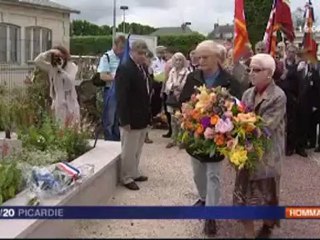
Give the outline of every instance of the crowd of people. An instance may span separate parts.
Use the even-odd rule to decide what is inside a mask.
[[[101,57],[98,69],[101,80],[105,81],[104,92],[104,109],[102,117],[106,140],[121,141],[121,183],[130,190],[139,190],[138,182],[143,182],[149,179],[139,171],[139,164],[144,143],[153,143],[148,134],[152,121],[159,113],[164,112],[168,122],[168,132],[162,137],[170,139],[166,147],[171,148],[177,146],[177,137],[179,126],[174,114],[181,109],[182,104],[190,99],[196,87],[204,85],[209,88],[221,86],[227,88],[232,95],[242,101],[264,119],[271,133],[272,146],[253,173],[244,169],[237,171],[233,199],[235,205],[279,205],[279,186],[281,175],[281,163],[284,155],[290,156],[295,153],[307,158],[306,148],[315,148],[316,153],[320,151],[317,127],[320,122],[320,103],[318,99],[320,92],[320,69],[318,64],[313,63],[291,43],[279,43],[275,57],[266,53],[266,45],[258,41],[253,52],[249,44],[247,54],[238,62],[233,62],[233,49],[209,40],[202,42],[186,56],[182,53],[168,47],[158,46],[155,57],[143,40],[136,40],[131,45],[129,58],[123,58],[126,40],[122,35],[115,39],[113,48]],[[74,73],[73,66],[60,48],[39,55],[36,60],[37,65],[49,72],[53,91],[51,95],[54,101],[53,106],[59,118],[65,118],[65,112],[78,115],[77,105],[74,99],[74,86],[72,82]],[[219,204],[221,191],[220,176],[223,166],[221,162],[216,162],[190,155],[193,172],[193,177],[199,196],[195,206],[215,206]],[[261,228],[256,235],[253,222],[243,221],[246,237],[269,237],[274,227],[279,225],[278,221],[264,220]],[[205,220],[204,231],[209,236],[216,235],[217,229],[216,220]],[[61,56],[63,61],[53,65],[46,59],[51,54]]]

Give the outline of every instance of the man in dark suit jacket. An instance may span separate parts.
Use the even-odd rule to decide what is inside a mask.
[[[199,44],[196,49],[196,53],[199,58],[199,70],[196,70],[188,75],[184,88],[180,96],[180,103],[187,102],[195,91],[195,87],[206,85],[209,88],[221,86],[229,89],[230,93],[239,99],[241,99],[240,87],[238,81],[234,79],[231,75],[221,68],[219,64],[219,58],[220,50],[217,44],[214,41],[208,40]],[[194,176],[194,181],[199,194],[200,198],[195,204],[195,206],[214,206],[218,205],[220,198],[220,176],[221,162],[211,162],[195,156],[191,156]],[[204,230],[205,233],[210,236],[215,235],[217,231],[215,220],[206,220]]]
[[[151,91],[146,74],[143,68],[146,54],[148,50],[147,45],[143,40],[137,40],[132,43],[129,59],[118,67],[115,79],[115,84],[117,104],[117,110],[119,115],[122,151],[121,156],[121,180],[125,187],[131,190],[139,190],[139,186],[135,182],[142,181],[147,181],[147,177],[141,175],[138,170],[140,158],[147,131],[147,128],[150,123],[150,91]]]

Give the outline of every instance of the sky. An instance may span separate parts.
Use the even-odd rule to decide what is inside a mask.
[[[213,30],[213,25],[218,22],[220,24],[232,23],[234,12],[234,0],[117,0],[117,25],[123,21],[123,12],[119,9],[121,5],[125,5],[129,7],[129,9],[126,13],[126,22],[135,22],[148,25],[155,27],[178,27],[184,22],[191,22],[191,29],[199,32],[203,34],[206,34]],[[113,21],[113,0],[51,0],[53,1],[81,11],[81,14],[72,16],[72,18],[81,19],[89,21],[99,25],[112,25]],[[295,10],[298,7],[303,7],[306,1],[304,0],[291,0],[291,10]],[[320,10],[320,0],[312,0],[315,11],[316,19]]]

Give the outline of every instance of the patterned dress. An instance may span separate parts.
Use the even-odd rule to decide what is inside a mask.
[[[238,171],[236,176],[236,180],[233,198],[234,205],[248,206],[278,205],[279,201],[279,187],[281,172],[281,164],[284,154],[285,132],[286,97],[283,91],[272,82],[267,88],[262,95],[257,95],[255,88],[251,88],[246,91],[243,96],[242,101],[264,119],[271,133],[271,146],[253,173],[251,173],[245,169]]]

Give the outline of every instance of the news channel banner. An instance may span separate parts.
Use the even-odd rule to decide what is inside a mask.
[[[0,219],[182,219],[238,219],[244,220],[267,219],[320,219],[320,206],[316,207],[297,206],[293,207],[272,207],[268,206],[250,207],[239,207],[235,206],[229,207],[225,206],[219,207],[180,207],[136,206],[108,206],[104,207],[98,206],[70,206],[52,207],[48,206],[26,207],[11,206],[9,207],[0,207]]]

